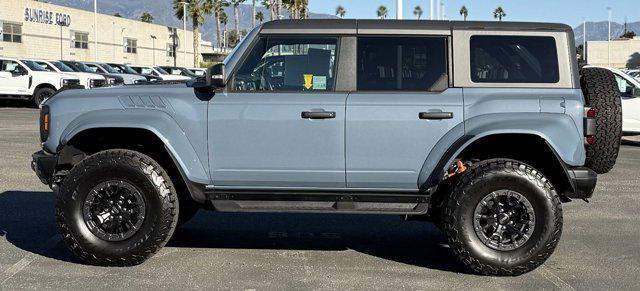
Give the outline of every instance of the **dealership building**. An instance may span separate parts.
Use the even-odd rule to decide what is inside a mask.
[[[177,66],[192,67],[194,50],[193,43],[193,32],[124,18],[81,10],[29,0],[0,0],[0,57],[30,58],[54,60],[96,61],[139,65],[173,65],[175,59]],[[199,46],[204,60],[210,60],[213,55],[224,53],[213,48],[210,42],[204,42]],[[174,34],[178,37],[178,46],[174,53],[173,44]]]

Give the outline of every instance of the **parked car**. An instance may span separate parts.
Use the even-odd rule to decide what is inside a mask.
[[[206,69],[204,68],[188,68],[188,70],[199,77],[205,77],[206,75]]]
[[[640,69],[634,69],[626,71],[627,74],[632,77],[636,79],[636,80],[640,80]]]
[[[183,67],[181,67],[160,66],[160,68],[161,68],[167,72],[172,75],[183,76],[188,77],[192,79],[195,79],[199,77],[199,76],[194,73]]]
[[[68,66],[74,70],[74,71],[79,72],[94,74],[98,74],[104,76],[109,87],[110,86],[118,86],[124,84],[124,79],[121,75],[106,73],[100,70],[94,70],[81,62],[75,61],[59,61]]]
[[[406,218],[431,221],[443,231],[453,255],[474,272],[487,275],[518,275],[535,269],[551,256],[559,241],[563,227],[562,202],[592,197],[599,174],[608,172],[615,164],[620,144],[621,124],[620,96],[613,73],[597,67],[578,71],[572,27],[545,23],[346,20],[330,20],[281,20],[260,24],[247,35],[223,63],[211,67],[207,78],[185,84],[124,86],[108,90],[66,91],[43,105],[41,138],[43,150],[33,155],[33,168],[40,179],[55,190],[57,224],[68,247],[81,259],[95,265],[134,265],[144,262],[168,242],[177,227],[189,220],[200,207],[215,211],[356,213],[401,215]]]
[[[134,65],[130,67],[135,71],[140,74],[148,74],[160,77],[162,80],[169,81],[182,81],[191,80],[191,78],[190,77],[182,76],[178,76],[170,74],[161,68],[160,67],[146,66],[140,66]]]
[[[135,84],[139,82],[143,82],[147,80],[145,77],[135,74],[121,73],[109,65],[105,63],[87,62],[83,62],[86,66],[90,68],[94,72],[105,73],[110,74],[117,75],[123,78],[125,85]]]
[[[610,71],[614,74],[619,92],[620,92],[622,100],[622,130],[624,135],[640,135],[640,81],[634,78],[620,69],[613,68],[601,67]],[[590,68],[595,66],[586,66]]]
[[[75,76],[79,79],[81,84],[86,88],[95,88],[104,87],[108,86],[108,85],[104,76],[97,74],[78,72],[75,71],[71,68],[63,63],[58,61],[32,60],[50,72],[56,72]]]
[[[63,74],[55,72],[49,72],[44,68],[31,60],[22,60],[0,57],[0,97],[7,98],[11,98],[28,99],[38,106],[44,101],[48,99],[61,89],[74,88],[85,88],[80,85],[80,81],[76,76],[68,74]]]
[[[118,73],[122,74],[126,74],[137,75],[145,77],[147,82],[155,82],[163,80],[161,77],[150,74],[145,74],[139,73],[126,64],[122,64],[108,63],[108,65],[115,69]]]

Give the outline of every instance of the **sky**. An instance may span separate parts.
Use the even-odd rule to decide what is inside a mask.
[[[502,6],[507,15],[503,20],[510,21],[559,22],[575,26],[581,24],[583,20],[596,22],[601,21],[606,21],[608,17],[607,6],[612,8],[612,20],[623,24],[626,16],[629,22],[640,21],[640,0],[440,0],[446,3],[445,9],[447,19],[456,20],[462,19],[458,12],[464,4],[469,10],[468,20],[493,20],[493,10],[499,6]],[[310,11],[320,13],[335,14],[335,10],[338,5],[343,6],[347,12],[344,18],[356,18],[361,19],[377,17],[376,12],[380,5],[386,6],[389,12],[387,18],[396,18],[396,0],[309,0]],[[404,19],[416,18],[413,13],[415,7],[419,4],[424,12],[423,18],[429,18],[429,6],[430,0],[404,0]],[[434,0],[434,6],[438,1]]]

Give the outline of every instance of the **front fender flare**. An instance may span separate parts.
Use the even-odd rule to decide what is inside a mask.
[[[204,184],[208,184],[210,179],[206,170],[208,167],[198,156],[193,144],[189,141],[184,131],[168,113],[158,110],[137,110],[107,109],[94,111],[80,115],[70,123],[62,133],[59,141],[58,151],[79,133],[89,129],[104,128],[134,128],[147,130],[153,133],[161,140],[172,157],[177,163],[176,165],[184,174],[189,181]]]

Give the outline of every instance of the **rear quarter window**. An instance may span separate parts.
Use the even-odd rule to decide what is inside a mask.
[[[557,47],[555,38],[546,36],[504,36],[478,35],[470,37],[470,52],[471,80],[475,83],[559,83],[559,71]]]

